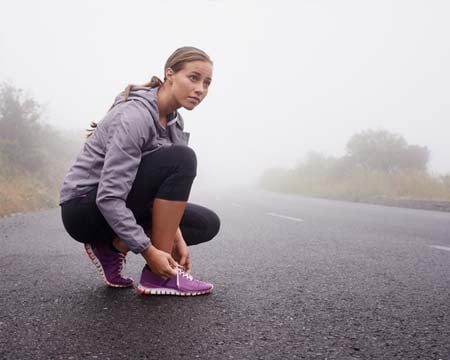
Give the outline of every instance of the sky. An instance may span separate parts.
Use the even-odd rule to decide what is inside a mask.
[[[310,150],[329,156],[343,156],[347,142],[353,134],[369,129],[389,131],[403,136],[409,144],[427,146],[431,152],[430,170],[435,173],[450,173],[450,40],[450,2],[429,0],[339,0],[256,1],[222,0],[151,0],[126,2],[113,0],[42,1],[0,0],[0,81],[8,81],[44,105],[43,121],[63,129],[84,129],[92,121],[100,121],[116,95],[128,85],[146,83],[154,74],[162,78],[165,61],[176,48],[187,45],[199,47],[208,53],[214,62],[213,81],[207,98],[193,111],[181,110],[187,131],[191,132],[190,145],[197,152],[200,181],[215,183],[253,183],[265,169],[275,166],[291,167],[303,159]]]

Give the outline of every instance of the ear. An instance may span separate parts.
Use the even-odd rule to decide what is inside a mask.
[[[166,80],[171,83],[172,82],[172,78],[175,73],[172,68],[168,67],[165,73],[165,80]]]

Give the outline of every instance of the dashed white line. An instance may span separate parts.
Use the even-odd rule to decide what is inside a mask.
[[[450,251],[450,247],[435,245],[430,245],[430,247],[442,250],[449,251]]]
[[[270,216],[278,217],[290,220],[299,222],[303,222],[305,220],[298,218],[296,218],[284,215],[273,213],[265,213]]]
[[[243,205],[236,203],[235,204],[234,202],[230,204],[235,207],[239,207],[242,208],[243,206]]]

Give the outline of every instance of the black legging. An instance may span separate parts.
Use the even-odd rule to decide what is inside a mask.
[[[155,197],[170,200],[187,201],[196,172],[196,157],[193,150],[186,146],[175,145],[157,150],[150,154],[143,156],[135,179],[126,202],[127,207],[132,211],[138,224],[143,227],[147,234],[150,234],[152,217],[152,204]],[[94,243],[98,242],[111,243],[116,235],[99,210],[96,204],[97,187],[85,196],[69,200],[61,205],[62,219],[65,228],[72,238],[83,243]],[[220,226],[220,220],[214,212],[202,206],[188,202],[180,223],[180,228],[187,245],[193,245],[209,241],[218,233]]]

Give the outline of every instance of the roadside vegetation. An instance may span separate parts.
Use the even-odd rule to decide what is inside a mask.
[[[304,160],[292,168],[272,168],[267,170],[260,179],[260,185],[267,190],[306,195],[360,201],[375,199],[404,199],[450,201],[450,174],[444,175],[431,174],[427,169],[430,155],[426,147],[408,144],[402,136],[385,131],[366,130],[351,137],[347,144],[345,157],[331,157],[312,152]],[[40,105],[34,100],[10,84],[4,82],[0,87],[0,217],[12,213],[50,208],[58,205],[59,191],[64,177],[80,149],[84,140],[83,134],[78,132],[70,134],[53,128],[42,121],[42,113]]]
[[[426,147],[408,144],[402,136],[383,130],[366,130],[351,137],[347,144],[345,157],[329,157],[319,153],[310,153],[306,159],[291,169],[281,168],[272,168],[267,170],[260,179],[260,185],[267,190],[311,196],[343,199],[355,201],[364,201],[374,199],[394,199],[450,201],[450,174],[444,175],[431,174],[427,169],[430,156],[429,151]]]
[[[0,85],[0,216],[18,212],[42,209],[57,206],[60,187],[64,176],[79,149],[82,138],[69,137],[42,122],[42,114],[40,105],[33,99],[25,95],[22,90],[16,88],[10,84],[4,83]]]

